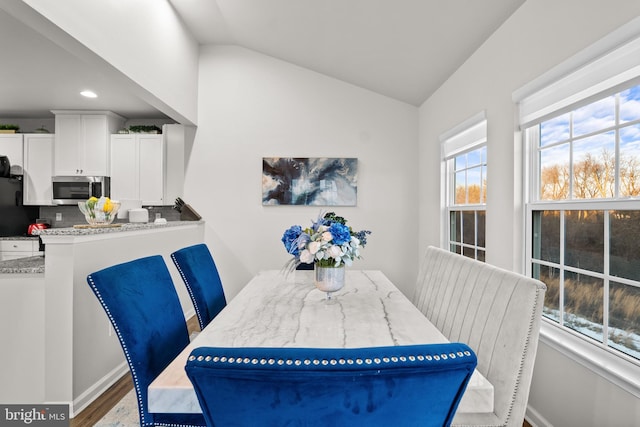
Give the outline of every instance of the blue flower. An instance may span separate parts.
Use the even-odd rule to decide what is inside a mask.
[[[331,233],[333,242],[336,245],[343,245],[351,240],[351,235],[349,227],[336,222],[329,227],[328,231]]]
[[[302,233],[302,227],[298,225],[294,225],[287,229],[283,235],[281,240],[286,248],[287,252],[297,257],[299,254],[298,242],[297,241],[299,237]]]
[[[322,267],[340,267],[344,265],[352,265],[353,260],[360,258],[360,250],[366,244],[367,236],[372,232],[365,230],[356,232],[346,225],[346,219],[337,215],[333,212],[325,213],[321,212],[317,219],[312,222],[312,227],[303,229],[299,224],[292,226],[284,232],[281,240],[289,254],[294,256],[285,266],[285,270],[289,272],[293,270],[301,263],[312,263]]]
[[[367,234],[371,234],[371,231],[367,230],[361,230],[363,231],[354,232],[353,235],[360,241],[360,245],[361,247],[365,247],[367,242],[367,238],[366,236]]]

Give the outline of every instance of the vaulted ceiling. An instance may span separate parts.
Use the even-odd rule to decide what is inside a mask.
[[[525,0],[204,0],[169,0],[200,44],[230,44],[242,46],[419,107]],[[127,93],[111,81],[33,30],[22,24],[0,9],[0,50],[17,52],[12,61],[4,61],[0,71],[0,117],[42,117],[52,109],[108,109],[130,117],[163,117],[161,113],[140,99]],[[77,82],[84,82],[107,96],[90,103],[77,97]]]

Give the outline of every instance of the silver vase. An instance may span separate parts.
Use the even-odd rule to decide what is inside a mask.
[[[315,285],[319,290],[327,293],[327,299],[331,299],[331,293],[339,290],[343,288],[345,281],[345,270],[344,266],[338,267],[323,267],[316,265],[314,266],[315,273]]]

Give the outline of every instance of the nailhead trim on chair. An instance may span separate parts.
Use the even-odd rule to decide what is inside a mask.
[[[174,254],[171,254],[171,257],[179,273],[185,284],[191,299],[193,301],[196,299],[193,290],[192,286],[189,282],[188,278],[184,273],[180,265],[175,258]],[[195,310],[199,325],[202,331],[206,325],[204,325],[202,314],[199,309],[198,304],[193,304]]]
[[[124,353],[130,367],[132,363],[129,351],[127,347],[122,339],[120,330],[108,307],[104,302],[103,298],[100,292],[96,287],[92,277],[89,274],[88,278],[88,282],[90,286],[94,291],[101,305],[103,306],[121,344]],[[135,370],[130,370],[131,374],[132,374],[134,386],[136,390],[136,398],[138,406],[139,415],[142,420],[141,426],[152,426],[175,427],[201,427],[194,425],[159,423],[155,423],[149,424],[148,419],[146,421],[140,396],[140,384],[137,376]]]
[[[515,396],[518,392],[521,386],[522,373],[524,362],[524,357],[520,359],[520,363],[516,380],[516,384],[511,402],[509,406],[506,418],[506,423],[508,424],[512,416],[513,408],[515,401]],[[528,330],[526,337],[525,348],[524,353],[527,353],[529,350],[534,321],[535,321],[533,314],[529,319]],[[536,293],[534,308],[533,312],[535,313],[538,305],[538,301],[544,301],[544,296],[540,297],[541,290],[539,288]]]
[[[318,366],[340,365],[349,364],[364,365],[395,363],[405,363],[407,360],[413,362],[417,361],[446,360],[449,358],[454,359],[458,357],[468,357],[472,355],[469,351],[435,355],[415,355],[395,357],[397,356],[369,359],[362,359],[358,358],[354,359],[297,359],[293,360],[289,359],[260,359],[244,357],[228,357],[221,355],[216,355],[198,356],[190,355],[188,360],[191,361],[218,363],[253,365],[290,365],[300,366],[304,364],[307,366],[312,364]]]
[[[91,275],[88,275],[88,282],[95,293],[100,303],[105,310],[117,335],[122,347],[124,353],[130,367],[133,364],[128,349],[123,340],[121,334],[119,327],[112,315],[107,304],[106,305],[100,292],[95,285],[95,284]],[[131,370],[134,385],[136,389],[136,399],[138,404],[138,408],[142,419],[142,425],[147,425],[147,421],[145,419],[142,402],[140,400],[140,385],[135,370]]]

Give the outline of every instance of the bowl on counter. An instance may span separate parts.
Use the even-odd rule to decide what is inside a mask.
[[[84,202],[78,202],[78,206],[81,212],[83,213],[88,224],[96,226],[102,226],[111,224],[116,217],[120,206],[120,202],[112,200],[108,198],[103,198],[92,200],[96,198],[92,198]]]

